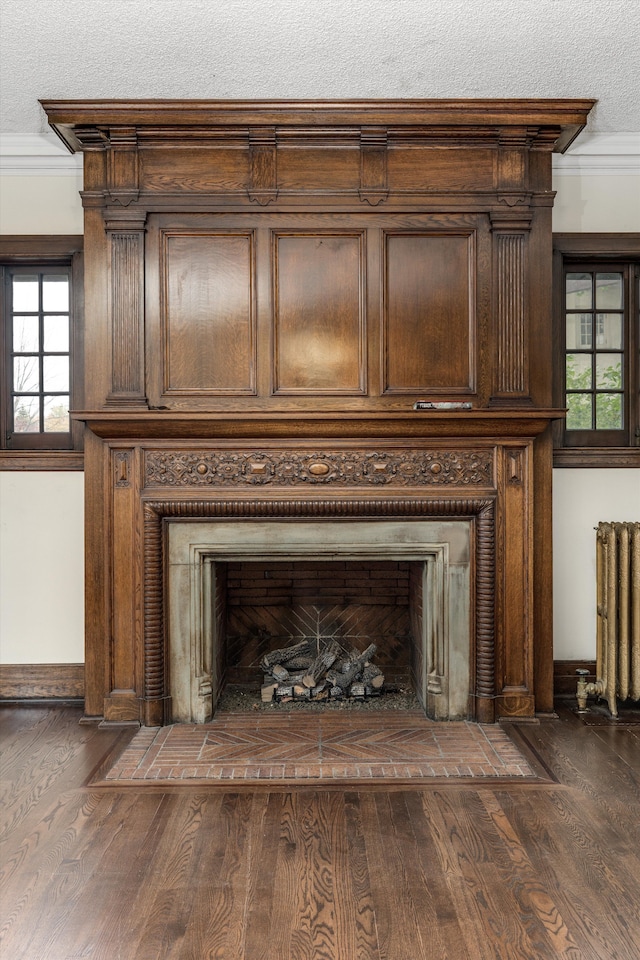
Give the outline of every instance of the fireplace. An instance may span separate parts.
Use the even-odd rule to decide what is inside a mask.
[[[205,722],[212,716],[226,676],[259,684],[259,660],[276,646],[310,637],[333,638],[362,652],[372,641],[377,647],[377,661],[388,676],[410,678],[420,702],[430,716],[440,719],[464,719],[470,714],[470,521],[241,521],[171,523],[168,538],[169,672],[173,721]]]
[[[44,101],[49,121],[70,149],[84,152],[86,371],[83,409],[73,414],[85,424],[86,542],[86,715],[112,722],[162,723],[208,716],[225,672],[214,665],[228,653],[229,622],[220,630],[213,611],[224,602],[220,585],[233,564],[318,562],[400,564],[414,587],[402,616],[410,621],[411,666],[425,710],[434,717],[529,717],[552,710],[551,564],[551,423],[564,412],[553,407],[551,376],[551,151],[564,149],[585,125],[591,100],[422,101],[283,101]],[[430,603],[415,601],[418,581]]]

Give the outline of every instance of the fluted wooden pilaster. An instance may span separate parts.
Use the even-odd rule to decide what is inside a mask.
[[[494,308],[495,380],[491,401],[491,406],[510,406],[516,404],[530,404],[528,359],[526,347],[529,335],[528,325],[527,252],[528,223],[523,230],[517,229],[515,224],[495,218],[493,222],[494,242],[495,293]]]
[[[144,234],[142,229],[130,229],[110,232],[111,250],[111,319],[112,341],[112,387],[106,402],[110,405],[139,406],[146,403],[144,377]]]

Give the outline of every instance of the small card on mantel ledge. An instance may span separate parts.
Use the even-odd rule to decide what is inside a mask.
[[[413,409],[416,411],[449,411],[472,410],[472,403],[467,401],[461,402],[452,402],[448,401],[438,402],[419,400],[414,403]]]

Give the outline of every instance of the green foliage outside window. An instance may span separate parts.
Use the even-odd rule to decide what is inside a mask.
[[[598,370],[598,391],[593,391],[591,366],[580,365],[576,359],[577,355],[567,355],[566,364],[566,394],[568,410],[566,426],[567,430],[619,430],[623,428],[622,404],[622,384],[621,361]]]

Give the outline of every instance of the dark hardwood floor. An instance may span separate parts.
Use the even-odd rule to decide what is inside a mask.
[[[556,957],[595,960],[639,960],[640,950],[640,726],[586,726],[563,707],[558,718],[515,728],[537,751],[559,783],[438,782],[427,788],[245,791],[218,787],[87,787],[85,783],[110,750],[131,733],[79,724],[78,706],[3,705],[0,713],[3,729],[2,836],[0,957],[4,960],[334,960],[545,960]]]

